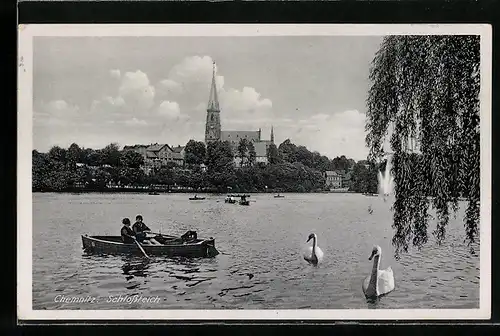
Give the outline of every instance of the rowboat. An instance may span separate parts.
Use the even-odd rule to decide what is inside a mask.
[[[229,203],[232,204],[236,203],[236,199],[235,201],[234,197],[230,196],[227,196],[225,199],[225,203]]]
[[[274,198],[284,198],[284,195],[276,194],[278,195],[274,195]]]
[[[244,197],[247,198],[251,197],[251,195],[247,194],[231,194],[227,196],[229,197],[240,198]]]
[[[147,194],[152,195],[161,195],[157,192],[150,192]]]
[[[193,196],[195,197],[190,197],[189,200],[204,200],[205,198],[206,197],[201,197]]]
[[[215,247],[215,240],[211,237],[208,239],[196,239],[187,240],[181,237],[165,235],[157,235],[153,238],[162,245],[154,245],[140,244],[148,256],[151,255],[173,257],[195,257],[210,258],[220,254]],[[142,251],[139,248],[136,243],[127,244],[122,242],[121,236],[96,236],[82,235],[83,250],[90,254],[121,254],[142,255]]]
[[[250,205],[250,201],[246,199],[247,198],[243,196],[239,201],[240,206],[241,205],[245,205],[246,206]]]

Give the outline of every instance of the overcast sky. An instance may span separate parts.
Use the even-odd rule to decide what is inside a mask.
[[[369,86],[368,75],[370,63],[381,42],[381,37],[319,37],[293,36],[285,37],[34,37],[34,75],[33,80],[34,148],[45,152],[54,145],[67,147],[74,142],[84,147],[101,148],[114,141],[121,145],[163,143],[184,145],[189,139],[203,140],[205,119],[212,72],[212,60],[216,61],[223,130],[255,130],[262,127],[263,139],[269,139],[270,125],[274,125],[276,144],[288,138],[296,144],[306,146],[330,157],[345,155],[357,160],[365,158],[368,151],[364,142],[365,102]]]

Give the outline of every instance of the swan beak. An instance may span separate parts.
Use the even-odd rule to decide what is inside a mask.
[[[312,238],[308,238],[306,242],[306,243],[310,241],[311,239]]]
[[[372,252],[372,253],[369,258],[368,260],[371,261],[375,253]]]

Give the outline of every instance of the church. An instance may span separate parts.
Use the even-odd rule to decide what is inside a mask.
[[[273,127],[271,127],[270,140],[263,140],[261,136],[261,129],[254,131],[243,131],[221,130],[220,113],[221,113],[218,98],[216,84],[215,61],[213,64],[213,73],[207,112],[205,135],[205,144],[215,141],[228,141],[232,144],[233,152],[236,154],[238,144],[241,139],[246,139],[252,142],[254,146],[256,154],[256,162],[267,163],[267,149],[269,145],[274,144],[274,132]],[[241,159],[235,155],[235,163],[239,167]]]

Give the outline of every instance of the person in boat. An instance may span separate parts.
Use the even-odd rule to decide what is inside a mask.
[[[136,236],[135,232],[130,228],[131,223],[129,218],[124,218],[122,221],[123,226],[121,229],[121,236],[122,242],[127,244],[132,243],[134,243]]]
[[[151,232],[150,228],[146,226],[147,225],[143,222],[143,218],[141,214],[136,216],[136,221],[132,227],[132,231],[133,230],[138,241],[141,243],[158,245],[160,243],[153,238],[148,238],[146,234]]]

